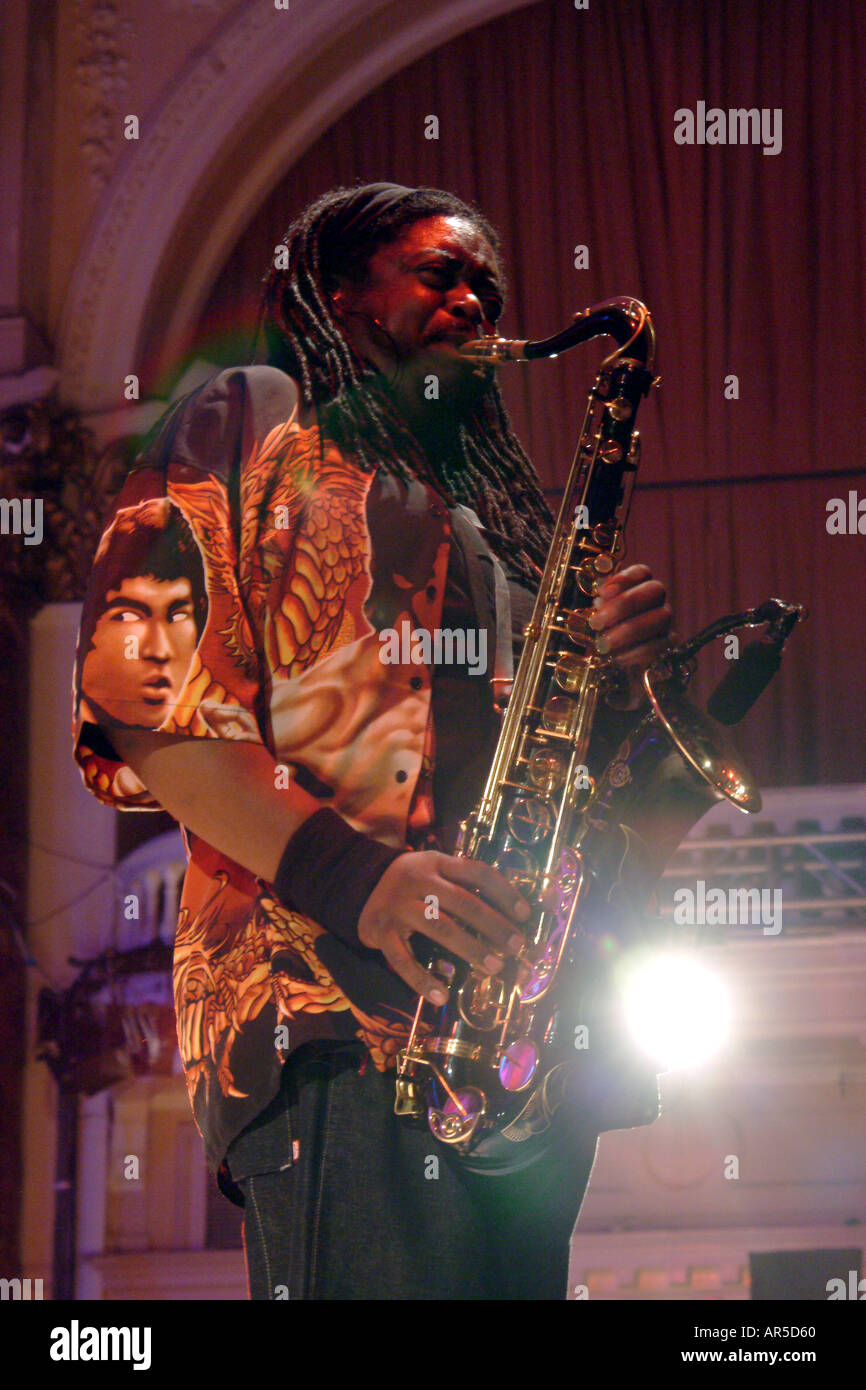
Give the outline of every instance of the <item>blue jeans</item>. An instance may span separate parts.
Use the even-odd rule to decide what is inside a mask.
[[[570,1239],[594,1162],[597,1134],[581,1135],[523,1172],[496,1178],[471,1173],[423,1127],[393,1115],[394,1077],[363,1066],[364,1049],[358,1044],[307,1044],[286,1061],[280,1095],[230,1146],[225,1160],[245,1199],[244,1242],[251,1299],[565,1299]]]

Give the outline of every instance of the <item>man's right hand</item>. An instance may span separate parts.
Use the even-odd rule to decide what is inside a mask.
[[[440,979],[420,966],[409,945],[411,933],[421,933],[490,975],[501,969],[506,955],[517,955],[526,943],[520,933],[531,915],[530,905],[498,871],[480,861],[453,857],[433,850],[403,853],[391,863],[369,896],[358,920],[358,935],[365,946],[379,950],[392,970],[416,993],[441,1006],[448,998]],[[437,917],[430,914],[430,896],[435,897]]]
[[[160,804],[193,833],[266,882],[273,883],[288,839],[322,805],[291,780],[288,788],[275,788],[275,761],[264,747],[240,741],[201,739],[113,727],[108,734],[120,754]],[[524,943],[516,933],[529,919],[530,907],[500,873],[484,863],[430,851],[405,852],[387,867],[364,905],[356,930],[363,944],[381,951],[387,963],[414,991],[437,1003],[443,984],[417,962],[407,941],[414,931],[424,935],[470,963],[494,974],[506,954],[516,954]],[[438,919],[429,917],[430,894],[437,898]]]

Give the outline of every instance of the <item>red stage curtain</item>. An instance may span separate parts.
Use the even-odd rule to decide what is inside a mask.
[[[215,286],[201,335],[244,313],[285,226],[309,199],[335,183],[380,179],[444,187],[476,202],[501,231],[512,296],[501,329],[515,336],[544,336],[564,325],[574,311],[615,294],[632,293],[649,303],[657,327],[663,387],[642,407],[643,459],[628,548],[669,583],[683,635],[721,613],[776,594],[806,603],[811,615],[790,640],[783,672],[742,727],[740,741],[764,784],[866,780],[862,704],[865,537],[826,534],[826,502],[855,488],[866,499],[863,447],[866,176],[863,135],[866,124],[866,6],[856,0],[734,0],[707,6],[702,0],[603,0],[580,12],[567,0],[548,0],[468,33],[399,74],[348,113],[321,138],[258,210]],[[553,495],[567,471],[594,366],[602,353],[598,343],[553,362],[502,373],[516,428]],[[751,145],[678,145],[673,113],[697,105],[782,109],[782,150],[773,156]],[[425,116],[439,116],[439,140],[424,138]],[[589,269],[574,269],[574,247],[589,249]],[[738,377],[739,399],[725,400],[726,375]]]

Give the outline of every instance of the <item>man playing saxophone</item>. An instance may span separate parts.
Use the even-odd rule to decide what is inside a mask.
[[[454,857],[454,829],[483,784],[498,728],[491,670],[382,659],[382,632],[486,629],[489,653],[521,639],[550,543],[551,517],[537,476],[511,428],[492,369],[460,355],[463,342],[494,331],[504,304],[497,234],[476,210],[444,191],[373,184],[326,193],[295,219],[265,280],[262,315],[269,362],[224,371],[172,408],[147,441],[116,508],[167,497],[189,526],[204,558],[209,614],[176,706],[159,731],[110,719],[89,723],[86,682],[79,692],[76,752],[89,788],[109,805],[165,808],[185,827],[190,853],[174,954],[179,1043],[193,1112],[223,1191],[245,1209],[245,1247],[251,1298],[564,1298],[570,1239],[594,1158],[597,1136],[590,1125],[527,1171],[492,1180],[468,1171],[422,1127],[405,1124],[393,1114],[393,1069],[418,996],[441,1003],[444,983],[417,955],[415,933],[492,975],[523,948],[530,907],[507,879],[480,861]],[[591,622],[599,649],[629,676],[631,713],[606,709],[598,722],[615,744],[640,707],[640,674],[666,645],[672,617],[663,586],[639,563],[614,572],[599,589]]]

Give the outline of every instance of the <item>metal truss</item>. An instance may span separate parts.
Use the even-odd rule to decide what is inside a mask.
[[[785,932],[866,928],[866,785],[778,789],[765,793],[763,810],[754,817],[744,817],[726,805],[717,807],[699,822],[667,865],[657,891],[659,910],[663,918],[673,918],[678,889],[694,892],[701,881],[701,901],[715,888],[730,896],[732,890],[780,892]],[[724,930],[754,935],[754,924],[727,923]]]

